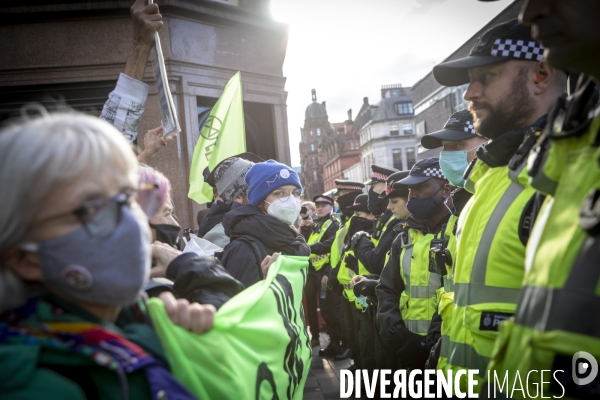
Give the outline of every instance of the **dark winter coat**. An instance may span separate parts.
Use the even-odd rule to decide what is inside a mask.
[[[223,224],[226,234],[230,237],[231,241],[225,248],[221,256],[221,263],[229,273],[247,287],[257,282],[263,278],[260,264],[266,256],[278,252],[285,255],[310,256],[310,249],[301,234],[292,227],[280,221],[275,217],[265,214],[255,206],[247,204],[230,211],[223,220]]]

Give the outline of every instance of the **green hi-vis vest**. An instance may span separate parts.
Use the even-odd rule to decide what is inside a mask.
[[[372,236],[372,240],[371,240],[375,247],[377,247],[381,238],[385,233],[386,232],[389,225],[395,218],[395,216],[391,215],[393,216],[389,217],[382,229],[380,234],[377,238],[373,237]]]
[[[454,267],[456,260],[456,237],[453,233],[459,216],[451,215],[448,221],[444,235],[448,242],[447,247],[452,257],[452,266],[446,265],[447,271],[447,275],[443,277],[443,289],[440,295],[440,299],[438,305],[438,315],[442,318],[441,331],[442,342],[445,342],[445,346],[442,345],[439,359],[437,365],[439,369],[446,369],[448,354],[441,352],[448,349],[449,345],[449,334],[450,330],[454,296],[453,275]]]
[[[249,287],[227,301],[217,312],[214,319],[214,327],[206,333],[196,334],[172,323],[165,310],[163,302],[157,298],[149,299],[148,306],[153,325],[167,356],[173,375],[195,396],[200,399],[302,399],[312,355],[302,310],[302,294],[307,277],[308,257],[280,256],[270,267],[266,278]]]
[[[322,224],[320,229],[317,233],[313,231],[309,237],[307,244],[310,246],[315,243],[320,242],[323,236],[332,223],[332,216]],[[323,255],[310,254],[309,260],[314,268],[318,271],[330,261],[330,253]]]
[[[356,307],[360,309],[362,306],[355,301],[355,296],[352,288],[349,287],[349,284],[353,277],[358,275],[351,270],[346,266],[345,259],[348,255],[354,256],[354,250],[347,250],[342,256],[342,261],[337,275],[339,283],[344,286],[344,290],[343,294],[346,299],[350,302],[355,302]],[[362,262],[358,259],[359,275],[366,275],[370,273],[365,267]]]
[[[514,381],[517,371],[522,379],[530,370],[565,370],[566,380],[571,381],[571,361],[577,351],[589,352],[600,363],[600,327],[598,315],[600,308],[600,289],[598,260],[582,262],[582,248],[590,244],[585,242],[592,239],[579,225],[579,215],[582,203],[591,189],[600,189],[600,169],[598,163],[600,149],[592,144],[600,128],[600,116],[596,116],[584,136],[551,141],[549,151],[544,156],[544,164],[539,171],[545,178],[532,177],[532,185],[536,180],[547,182],[553,189],[541,209],[527,247],[524,284],[514,319],[502,325],[489,367],[490,373],[504,376],[507,371],[509,382]],[[575,398],[576,394],[588,398],[598,398],[597,383],[579,386],[572,382],[569,386],[563,381],[565,392],[563,399]],[[522,380],[530,393],[535,393],[533,385],[538,385],[547,397],[560,397],[563,391],[559,386],[556,392],[550,382],[555,380],[546,372],[543,383],[538,379]],[[519,392],[515,392],[515,397],[524,395]],[[537,155],[531,154],[529,162]]]
[[[344,224],[340,226],[337,232],[331,248],[330,257],[331,268],[333,269],[337,268],[342,256],[342,252],[345,245],[345,239],[348,228],[353,217],[350,217]]]
[[[524,170],[518,176],[518,183],[510,180],[508,166],[491,168],[478,159],[468,180],[474,185],[474,193],[459,216],[457,228],[456,259],[454,270],[454,299],[449,338],[446,343],[442,342],[442,354],[446,355],[448,363],[444,368],[454,370],[479,369],[478,382],[484,376],[498,332],[499,323],[513,315],[524,273],[525,247],[519,236],[522,216],[535,191],[527,185],[528,178]],[[465,375],[461,382],[461,390],[466,389],[467,379]]]
[[[432,318],[437,306],[438,299],[437,295],[442,281],[441,276],[436,273],[429,272],[431,241],[440,234],[424,234],[418,230],[412,228],[407,231],[403,230],[400,234],[402,249],[400,256],[400,275],[406,287],[400,296],[399,307],[402,318],[407,328],[412,332],[422,335],[426,335]]]

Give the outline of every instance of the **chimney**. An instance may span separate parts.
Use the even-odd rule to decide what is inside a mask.
[[[326,101],[323,101],[322,104],[325,108],[326,105]]]
[[[352,122],[352,109],[349,109],[347,113],[348,113],[348,121]]]
[[[368,105],[367,106],[369,105],[369,101],[368,97],[364,97],[363,100],[364,105]]]
[[[316,94],[316,90],[314,89],[311,90],[312,100],[314,102],[316,102],[317,99]]]

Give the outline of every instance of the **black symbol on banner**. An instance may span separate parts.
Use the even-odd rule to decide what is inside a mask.
[[[218,136],[222,126],[222,121],[218,118],[214,116],[209,116],[206,121],[200,133],[202,137],[203,137],[207,140],[215,140]]]

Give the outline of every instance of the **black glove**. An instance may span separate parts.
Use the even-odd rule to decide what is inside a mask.
[[[355,233],[351,239],[350,244],[350,249],[355,250],[358,244],[363,238],[370,239],[370,237],[371,237],[369,233],[362,231],[358,231],[360,232]]]
[[[356,257],[350,254],[347,254],[345,258],[345,263],[348,269],[352,270],[354,273],[358,274],[358,269],[359,269],[358,265],[358,261]]]
[[[432,348],[430,352],[430,354],[425,364],[425,368],[428,369],[436,369],[438,361],[440,356],[442,344],[441,341],[441,337]]]
[[[376,280],[365,279],[355,284],[353,289],[355,296],[361,296],[359,295],[367,296],[375,294],[375,288],[379,282]]]
[[[399,361],[404,368],[415,369],[423,369],[430,354],[430,349],[426,344],[426,337],[414,333],[407,330],[405,331],[406,339],[404,344],[400,349],[396,351],[396,355]]]

